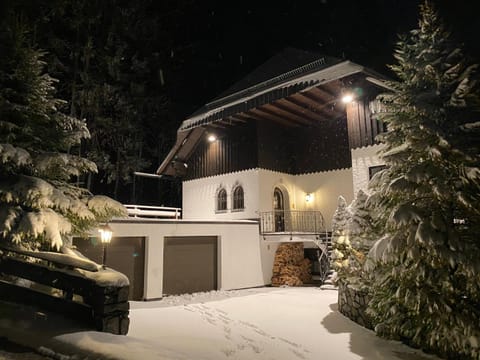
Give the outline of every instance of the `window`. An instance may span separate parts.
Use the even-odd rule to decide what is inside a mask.
[[[233,205],[232,210],[235,211],[243,210],[244,208],[244,192],[242,186],[239,185],[234,188],[232,195],[233,199]]]
[[[369,172],[369,180],[371,180],[374,175],[380,171],[386,168],[386,166],[384,165],[380,165],[378,166],[373,166],[368,168]]]
[[[219,212],[225,212],[227,209],[227,193],[225,189],[224,188],[220,188],[217,193],[216,204],[216,211]]]

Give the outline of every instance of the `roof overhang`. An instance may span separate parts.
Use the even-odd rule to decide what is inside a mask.
[[[198,126],[202,126],[235,113],[241,112],[279,99],[301,91],[305,91],[314,87],[359,73],[371,73],[367,69],[359,65],[349,61],[345,61],[316,72],[304,75],[278,84],[236,99],[224,105],[217,106],[208,111],[187,119],[180,125],[180,131]],[[220,102],[220,99],[214,103]]]
[[[385,78],[371,70],[349,61],[344,61],[308,74],[301,73],[294,78],[288,78],[284,81],[277,81],[270,84],[259,84],[208,104],[206,111],[197,114],[183,121],[177,132],[177,139],[175,145],[157,170],[157,174],[180,176],[186,168],[186,163],[208,128],[218,128],[254,120],[265,120],[274,121],[285,126],[314,126],[323,120],[344,116],[344,110],[339,100],[340,93],[348,86],[344,80],[359,77],[380,88],[389,89],[384,82]]]
[[[196,128],[185,130],[177,130],[177,139],[175,144],[157,170],[156,173],[159,174],[175,176],[181,176],[186,172],[187,168],[186,162],[195,149],[200,139],[204,134],[206,130],[202,127],[196,127]]]

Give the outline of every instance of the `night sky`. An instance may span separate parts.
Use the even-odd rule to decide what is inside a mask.
[[[172,95],[176,102],[183,105],[179,112],[180,117],[187,116],[272,56],[289,46],[347,59],[372,68],[386,75],[391,75],[385,65],[394,62],[392,54],[399,34],[407,32],[416,27],[418,19],[418,6],[421,1],[407,0],[376,0],[360,1],[338,0],[319,0],[315,1],[278,1],[274,2],[256,1],[192,1],[173,11],[170,18],[178,22],[172,35],[172,58],[178,61],[175,77],[178,86],[172,87]],[[480,46],[475,37],[478,33],[478,15],[473,9],[474,1],[439,1],[434,2],[445,22],[459,41],[464,43],[468,53],[478,58]]]
[[[275,1],[155,0],[0,0],[0,17],[10,9],[29,25],[29,34],[33,45],[45,51],[46,70],[59,81],[56,85],[58,97],[67,100],[74,110],[72,115],[85,117],[92,133],[102,125],[102,119],[116,119],[117,105],[127,104],[139,112],[134,124],[141,132],[143,144],[141,155],[149,163],[137,171],[153,173],[169,151],[175,140],[175,132],[185,118],[229,88],[267,60],[288,47],[305,50],[352,61],[388,76],[393,77],[386,65],[394,63],[393,53],[399,35],[417,27],[420,0],[323,0],[309,1],[279,0]],[[480,59],[480,43],[478,39],[478,14],[474,9],[475,0],[432,0],[448,28],[470,56]],[[122,180],[120,195],[114,197],[124,202],[140,199],[154,203],[179,204],[180,188],[176,182],[170,189],[170,179],[158,186],[161,200],[141,189],[156,189],[158,180],[144,179],[138,181],[135,194],[131,179]],[[104,83],[115,87],[116,96],[125,97],[125,102],[117,104],[111,99],[104,99],[105,104],[94,108],[86,106],[80,91],[72,91],[77,88],[102,89]],[[104,167],[94,179],[91,191],[112,196],[112,184],[107,181],[108,171]],[[113,159],[117,158],[118,150],[104,145],[102,151]],[[106,64],[115,64],[115,71],[111,72]],[[90,51],[90,61],[83,53]],[[131,89],[142,89],[139,95]],[[74,71],[80,62],[80,70]]]

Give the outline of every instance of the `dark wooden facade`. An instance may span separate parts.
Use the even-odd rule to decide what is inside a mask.
[[[192,179],[228,173],[232,172],[256,167],[258,162],[257,158],[258,154],[256,147],[256,128],[254,123],[246,123],[235,127],[228,128],[216,133],[218,139],[214,142],[208,142],[207,137],[201,140],[192,156],[187,163],[188,167],[187,173],[184,179]]]
[[[256,168],[266,169],[293,174],[300,174],[346,168],[351,167],[351,159],[347,133],[347,123],[345,118],[327,120],[314,127],[286,127],[269,121],[252,121],[222,130],[221,135],[216,142],[210,143],[206,139],[202,140],[188,162],[188,169],[186,179],[194,179]]]
[[[381,76],[354,63],[331,58],[317,58],[303,52],[290,50],[260,67],[221,97],[206,105],[182,123],[177,135],[177,142],[160,166],[156,173],[172,176],[182,176],[188,180],[255,168],[260,168],[293,174],[303,174],[351,167],[351,149],[373,145],[378,135],[385,127],[370,115],[369,102],[386,89]],[[277,68],[279,64],[292,64],[292,70],[279,73],[271,78],[267,76],[274,69],[285,71],[287,67]],[[218,142],[207,143],[205,135],[212,132],[220,135]],[[341,100],[345,94],[354,94],[355,102],[345,105]]]
[[[366,99],[349,103],[346,108],[348,127],[348,138],[351,150],[352,149],[373,145],[377,143],[376,136],[386,130],[385,124],[375,119],[372,115],[369,107],[370,99]]]

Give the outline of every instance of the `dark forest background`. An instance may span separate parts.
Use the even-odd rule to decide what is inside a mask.
[[[110,195],[121,202],[154,205],[181,206],[179,179],[152,179],[132,176],[134,171],[154,173],[174,142],[176,130],[184,118],[282,49],[289,46],[347,59],[372,68],[383,74],[391,75],[386,65],[394,62],[392,53],[399,34],[407,32],[417,24],[419,0],[389,0],[349,1],[343,0],[252,2],[246,1],[156,0],[23,0],[5,1],[0,2],[0,13],[3,21],[17,21],[25,24],[32,47],[45,50],[46,71],[57,80],[57,96],[68,101],[68,113],[87,121],[92,137],[79,151],[97,163],[100,172],[81,180],[93,193]],[[480,57],[480,44],[474,39],[478,34],[478,16],[473,9],[473,1],[445,1],[433,1],[444,20],[472,57]]]

